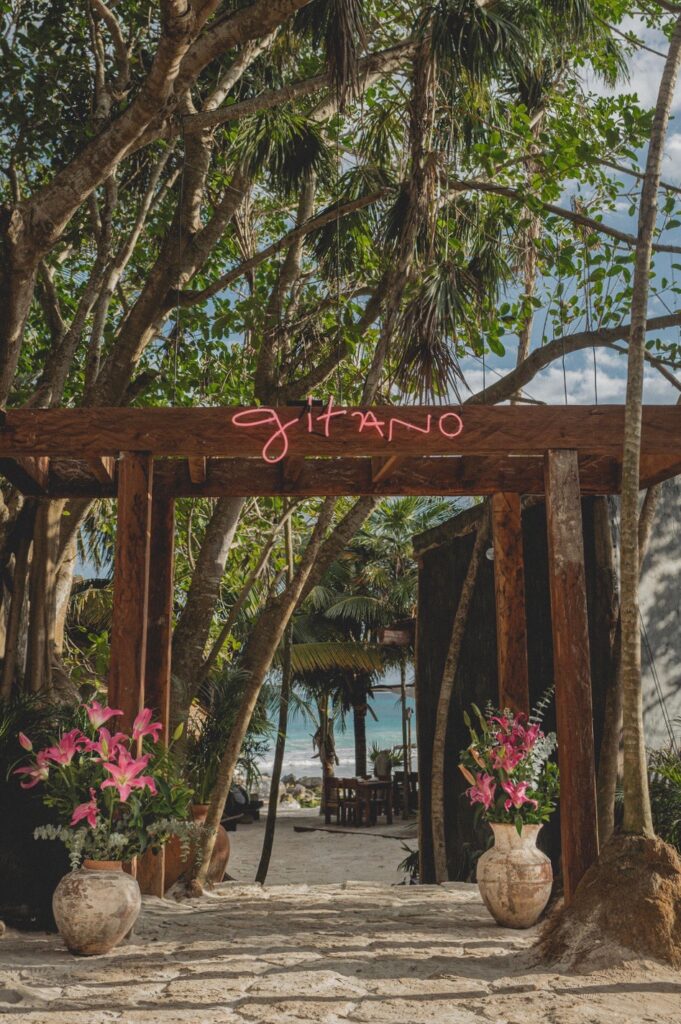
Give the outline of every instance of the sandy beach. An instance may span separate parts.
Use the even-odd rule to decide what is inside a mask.
[[[267,878],[267,885],[279,885],[304,882],[311,885],[346,882],[345,880],[398,883],[406,876],[397,868],[407,855],[404,844],[416,850],[416,821],[405,823],[398,820],[392,826],[382,825],[374,828],[338,829],[334,826],[327,827],[317,808],[278,813],[273,850]],[[228,874],[241,883],[250,883],[254,881],[261,853],[265,824],[263,815],[260,820],[247,825],[239,825],[236,831],[229,833],[231,848]]]

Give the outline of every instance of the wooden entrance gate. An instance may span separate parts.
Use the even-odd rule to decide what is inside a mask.
[[[128,726],[143,703],[158,710],[167,731],[169,714],[173,583],[174,502],[177,497],[400,495],[492,495],[494,535],[500,702],[524,711],[528,703],[520,497],[534,493],[546,496],[561,790],[563,871],[567,901],[597,853],[595,782],[590,673],[580,494],[616,494],[620,488],[624,408],[616,406],[538,407],[502,406],[340,408],[308,401],[284,408],[108,409],[11,410],[0,414],[0,472],[26,495],[41,499],[117,497],[118,511],[109,687],[109,701],[122,709]],[[652,406],[644,408],[641,456],[641,487],[681,474],[681,407]],[[147,891],[163,894],[163,862],[159,857],[144,880]]]

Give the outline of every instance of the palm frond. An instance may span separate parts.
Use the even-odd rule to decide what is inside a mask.
[[[291,648],[291,659],[293,671],[297,674],[305,673],[339,671],[373,673],[381,673],[384,667],[384,661],[380,648],[369,645],[349,642],[320,642],[316,643],[293,644]]]
[[[366,46],[366,32],[364,14],[364,0],[313,0],[297,13],[294,23],[296,29],[309,35],[314,45],[318,46],[324,42],[331,79],[338,95],[340,108],[343,109],[348,94],[353,94],[357,85],[358,59]]]
[[[265,170],[272,184],[290,195],[299,188],[310,173],[328,174],[330,169],[330,154],[323,137],[321,126],[304,115],[288,107],[283,107],[263,111],[245,121],[234,143],[234,150],[249,174],[254,175]]]
[[[473,279],[466,271],[447,263],[435,266],[414,291],[400,318],[400,341],[397,355],[398,363],[397,379],[400,387],[407,393],[417,394],[420,398],[435,397],[452,389],[460,401],[459,385],[465,382],[459,362],[456,341],[466,310],[466,300],[472,291]]]

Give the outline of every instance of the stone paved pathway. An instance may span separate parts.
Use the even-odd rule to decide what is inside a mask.
[[[654,1024],[681,1024],[681,977],[660,965],[635,961],[608,971],[553,973],[531,968],[528,950],[536,938],[534,931],[514,932],[498,928],[489,917],[472,885],[397,887],[364,882],[324,886],[291,885],[262,888],[227,883],[202,900],[178,903],[147,898],[133,939],[107,956],[81,959],[68,955],[57,936],[7,934],[0,942],[0,1013],[9,1024],[188,1024],[304,1024],[433,1024]]]

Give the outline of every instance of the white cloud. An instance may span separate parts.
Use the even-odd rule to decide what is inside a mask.
[[[537,375],[523,390],[524,396],[553,405],[565,404],[565,391],[569,405],[588,405],[595,404],[597,394],[599,404],[624,404],[626,391],[626,358],[615,353],[596,349],[596,373],[594,378],[593,357],[591,351],[568,354],[565,361],[565,373],[561,361],[557,361]],[[652,404],[675,404],[680,393],[654,368],[647,366],[644,381],[644,402]],[[474,393],[483,389],[483,369],[477,360],[466,359],[462,365],[467,383]],[[484,377],[488,386],[508,371],[508,367],[500,367],[487,365]]]
[[[677,132],[668,136],[665,147],[663,162],[662,173],[663,179],[674,182],[681,182],[681,132]]]
[[[614,89],[606,86],[589,73],[586,79],[588,87],[598,94],[607,95],[635,92],[642,106],[648,108],[655,106],[664,63],[663,58],[648,50],[637,49],[628,57],[629,79],[619,83]],[[617,27],[623,32],[635,34],[642,43],[661,54],[666,54],[668,47],[668,41],[662,32],[646,27],[640,18],[630,17],[623,20]],[[681,111],[681,83],[678,84],[674,96],[673,111]]]

